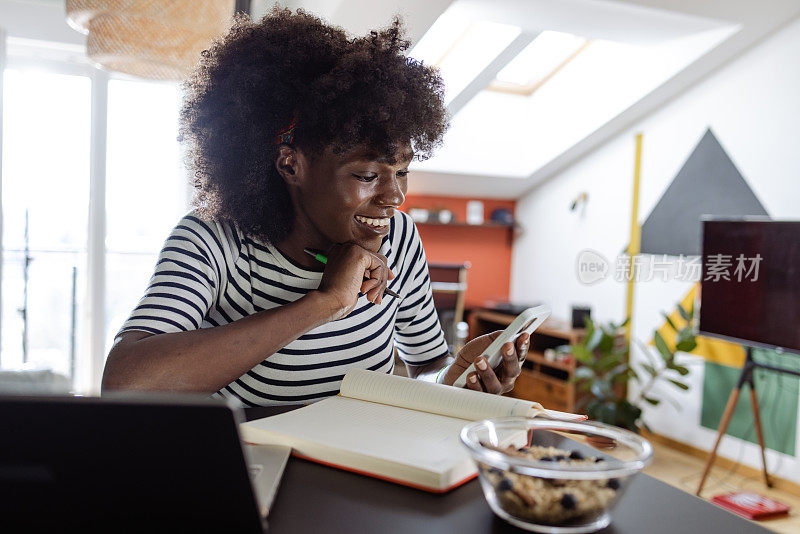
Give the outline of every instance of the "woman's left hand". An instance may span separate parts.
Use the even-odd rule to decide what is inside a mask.
[[[506,393],[514,387],[514,383],[521,370],[521,366],[527,356],[530,338],[529,334],[523,334],[518,337],[515,344],[511,342],[505,343],[501,348],[502,361],[495,369],[491,368],[486,360],[478,357],[501,332],[497,331],[476,338],[465,345],[459,353],[442,378],[442,383],[452,385],[474,361],[476,371],[467,376],[466,387],[473,390],[497,394]]]

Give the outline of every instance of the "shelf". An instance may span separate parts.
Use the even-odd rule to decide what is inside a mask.
[[[526,359],[552,368],[553,368],[565,371],[570,373],[575,370],[575,364],[570,364],[562,362],[556,361],[547,360],[542,353],[534,352],[529,352]]]
[[[540,372],[535,370],[527,370],[528,375],[541,381],[547,383],[551,384],[560,388],[564,388],[572,384],[568,380],[564,380],[553,377]]]
[[[489,310],[479,309],[472,312],[470,315],[475,317],[475,319],[494,323],[509,326],[516,316]],[[484,333],[488,333],[491,331],[485,331],[487,332],[476,333],[475,337]]]
[[[420,222],[414,221],[417,226],[461,227],[484,228],[503,228],[510,229],[515,227],[515,224],[511,224],[491,222],[487,222],[480,224],[471,224],[464,222],[457,222],[443,223],[434,221]]]
[[[577,341],[577,338],[582,337],[585,333],[585,329],[577,329],[572,327],[569,321],[561,319],[548,318],[537,330],[538,333],[558,338],[563,338],[567,345]]]

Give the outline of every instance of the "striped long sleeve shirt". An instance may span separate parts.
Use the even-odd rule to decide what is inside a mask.
[[[447,355],[448,350],[434,306],[425,254],[416,228],[407,214],[397,211],[391,221],[389,234],[384,237],[379,252],[387,257],[389,266],[396,276],[387,286],[402,296],[398,299],[385,296],[381,305],[372,304],[361,295],[354,310],[345,317],[313,329],[287,345],[217,392],[215,396],[234,397],[251,406],[306,403],[337,394],[344,374],[351,369],[366,369],[389,373],[394,369],[393,347],[397,348],[400,357],[409,364],[423,365]],[[200,219],[193,211],[179,222],[166,241],[145,294],[119,332],[140,331],[157,334],[220,326],[260,311],[275,308],[296,300],[318,287],[323,273],[304,269],[273,246],[250,238],[242,233],[235,224]]]

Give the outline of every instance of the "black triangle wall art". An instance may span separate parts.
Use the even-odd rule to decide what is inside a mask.
[[[768,216],[767,212],[709,128],[642,225],[641,242],[641,253],[647,254],[688,255],[701,255],[701,216],[725,216],[732,217],[755,216]]]

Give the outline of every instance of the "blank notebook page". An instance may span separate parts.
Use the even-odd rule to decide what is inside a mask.
[[[340,394],[343,396],[406,408],[413,410],[429,412],[467,420],[475,420],[507,416],[532,416],[534,412],[542,409],[540,404],[529,401],[485,393],[365,370],[354,370],[347,373],[343,380]]]
[[[308,446],[309,442],[323,445],[327,449],[334,449],[357,452],[361,455],[421,468],[442,473],[468,459],[468,454],[459,441],[459,433],[464,424],[462,420],[342,397],[333,397],[291,412],[249,422],[242,425],[244,440],[259,441],[258,431],[265,431],[275,436],[291,437],[287,443],[301,454],[319,457],[316,446]]]

